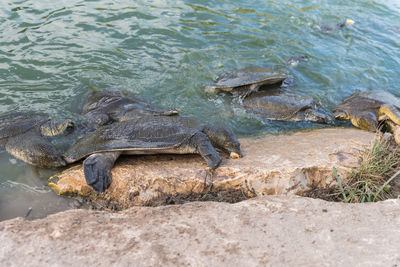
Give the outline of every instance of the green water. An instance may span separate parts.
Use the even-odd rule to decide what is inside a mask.
[[[264,133],[278,133],[291,129],[316,127],[321,125],[306,123],[270,122],[231,106],[230,96],[206,94],[203,90],[220,72],[250,66],[261,66],[281,70],[295,78],[292,90],[314,97],[330,109],[355,90],[369,87],[389,91],[399,96],[400,2],[379,0],[331,1],[304,0],[300,1],[223,0],[145,1],[120,0],[116,1],[98,1],[2,0],[0,4],[0,112],[11,110],[31,110],[48,112],[54,116],[74,118],[84,95],[89,91],[113,87],[133,92],[163,107],[179,107],[183,115],[214,123],[223,123],[231,127],[240,136]],[[0,219],[25,215],[27,209],[37,202],[30,215],[40,217],[44,214],[67,208],[69,200],[57,197],[45,187],[46,179],[51,171],[37,170],[2,153],[0,157]],[[322,25],[334,25],[348,18],[353,19],[355,24],[328,32],[320,31]],[[310,59],[295,67],[284,65],[289,58],[297,55],[306,55]]]

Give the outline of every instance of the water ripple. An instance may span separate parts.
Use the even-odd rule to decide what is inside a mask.
[[[376,87],[396,93],[396,87],[400,79],[397,71],[400,61],[397,51],[400,45],[399,33],[396,28],[400,20],[397,4],[384,1],[338,1],[334,3],[323,1],[256,1],[196,0],[174,1],[170,0],[136,1],[121,0],[115,1],[86,1],[82,0],[64,1],[4,0],[0,5],[0,82],[1,88],[0,101],[3,111],[14,105],[39,110],[50,109],[57,114],[77,111],[80,97],[88,90],[115,86],[135,92],[164,106],[178,105],[184,113],[193,117],[230,124],[238,132],[251,134],[256,130],[247,126],[253,118],[219,117],[212,109],[217,108],[220,113],[230,113],[229,104],[210,103],[209,97],[201,90],[222,71],[254,65],[265,66],[282,70],[295,77],[295,90],[313,96],[329,107],[333,106],[356,88]],[[351,26],[326,32],[321,31],[321,25],[335,25],[347,18],[353,18],[357,23]],[[295,68],[289,68],[283,64],[293,55],[308,55],[309,61]],[[257,124],[256,131],[279,131],[279,124]]]

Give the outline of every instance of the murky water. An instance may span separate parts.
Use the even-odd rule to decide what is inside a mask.
[[[262,66],[281,70],[295,78],[293,90],[311,96],[330,108],[357,89],[371,87],[389,91],[399,96],[400,72],[400,2],[379,0],[332,1],[314,0],[281,1],[241,0],[234,1],[218,0],[209,1],[189,0],[180,1],[86,0],[51,1],[47,0],[1,0],[0,5],[0,112],[11,110],[31,110],[48,112],[55,117],[74,118],[82,98],[88,91],[113,87],[127,90],[165,107],[179,107],[183,115],[215,123],[224,123],[232,128],[240,135],[251,135],[264,132],[277,133],[291,129],[322,126],[309,123],[289,123],[267,121],[232,106],[228,95],[208,95],[203,90],[220,72],[250,66]],[[53,171],[35,169],[2,153],[0,157],[0,220],[25,215],[31,206],[32,210],[29,216],[39,216],[69,207],[68,200],[55,196],[46,186],[46,179]],[[297,55],[305,55],[310,59],[295,67],[284,64],[289,58]],[[353,19],[356,23],[339,30],[334,26],[348,18]],[[323,25],[333,26],[334,30],[327,32],[320,31]]]

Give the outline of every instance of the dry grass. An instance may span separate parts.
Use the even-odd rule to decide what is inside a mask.
[[[392,184],[394,180],[400,176],[400,149],[398,145],[391,141],[386,140],[379,135],[371,147],[360,152],[361,161],[360,168],[348,173],[344,179],[338,175],[335,168],[333,170],[337,185],[322,189],[314,187],[303,195],[307,196],[320,198],[331,201],[339,201],[349,203],[354,203],[373,202],[397,197]]]

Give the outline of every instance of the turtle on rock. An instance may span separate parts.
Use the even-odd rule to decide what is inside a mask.
[[[5,150],[11,155],[29,164],[41,167],[52,168],[65,166],[66,163],[62,155],[54,145],[45,138],[45,136],[55,136],[63,133],[67,133],[74,128],[74,124],[71,120],[55,121],[50,119],[47,115],[39,113],[21,112],[10,112],[0,116],[0,148]]]
[[[96,192],[104,192],[111,183],[111,170],[117,158],[122,154],[144,155],[155,154],[200,154],[211,169],[217,168],[221,161],[221,157],[214,147],[231,153],[231,158],[236,158],[241,156],[240,144],[235,135],[228,127],[203,124],[190,119],[181,117],[159,116],[140,116],[132,119],[114,123],[100,127],[94,131],[85,135],[69,148],[63,156],[68,163],[72,163],[84,158],[84,173],[87,184],[91,186]]]
[[[351,95],[335,108],[333,112],[334,116],[339,119],[349,119],[353,125],[358,128],[370,131],[375,131],[379,129],[380,122],[384,124],[394,133],[397,144],[400,144],[399,132],[400,126],[400,99],[388,92],[381,90],[367,90],[355,92]]]

